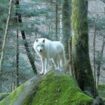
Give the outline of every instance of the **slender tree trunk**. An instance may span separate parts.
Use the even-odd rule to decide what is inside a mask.
[[[97,81],[96,76],[96,61],[95,57],[96,45],[96,19],[94,22],[94,31],[93,44],[93,62],[94,74],[93,72],[94,76],[95,83],[96,85],[96,79]]]
[[[96,86],[94,80],[91,67],[90,63],[88,45],[88,21],[87,17],[88,7],[88,1],[86,0],[72,0],[72,61],[75,75],[76,81],[77,79],[78,84],[81,89],[82,90],[90,94],[95,97],[97,94]]]
[[[1,51],[0,60],[0,72],[2,72],[2,63],[4,54],[4,50],[6,41],[6,38],[8,33],[8,29],[10,18],[12,6],[12,0],[10,0],[9,5],[8,15],[6,23],[6,26],[4,34],[3,42]]]
[[[26,36],[24,30],[21,30],[22,40],[23,38],[25,48],[27,53],[28,58],[32,67],[34,73],[37,74],[37,72],[34,62],[34,60],[29,49],[28,43],[26,39]],[[21,23],[22,23],[22,19],[21,14],[16,12],[16,16],[18,17],[18,22]],[[17,8],[19,8],[19,0],[16,0],[16,4],[15,2]]]
[[[100,74],[101,65],[103,56],[105,45],[105,37],[103,37],[102,49],[101,50],[100,55],[100,59],[99,63],[97,67],[97,86],[99,84]]]
[[[105,44],[105,36],[103,36],[103,40],[102,47],[100,54],[100,60],[97,67],[97,86],[99,84],[100,74],[101,64],[103,56]],[[105,13],[105,7],[104,9],[104,15]],[[105,4],[105,0],[103,0],[104,2]]]
[[[70,19],[71,15],[71,0],[64,0],[63,4],[62,13],[63,17],[62,15],[62,19],[63,33],[63,40],[62,40],[65,46],[66,57],[69,58],[68,51],[69,47],[68,46],[68,42],[70,41],[71,27],[70,23],[71,23]]]
[[[16,53],[16,85],[19,86],[19,36],[18,27],[17,30],[17,40]],[[18,21],[17,22],[18,24]]]
[[[56,0],[56,5],[55,3],[56,9],[55,7],[56,11],[56,21],[55,22],[56,30],[55,35],[56,33],[56,40],[58,40],[58,1]]]

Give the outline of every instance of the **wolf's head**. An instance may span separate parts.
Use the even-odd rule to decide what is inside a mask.
[[[33,46],[36,52],[41,53],[39,54],[43,54],[43,53],[45,49],[45,39],[43,38],[39,38],[41,39],[36,39],[34,43],[34,46]]]

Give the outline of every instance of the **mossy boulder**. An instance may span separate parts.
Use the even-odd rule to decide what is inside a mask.
[[[35,77],[31,79],[17,88],[5,98],[1,101],[0,100],[0,105],[29,105],[30,103],[30,99],[31,101],[32,96],[37,89],[38,84],[40,80],[38,77]]]
[[[48,74],[44,76],[40,79],[38,77],[28,81],[24,84],[23,84],[14,91],[8,96],[0,102],[0,105],[91,105],[93,99],[82,92],[78,87],[74,79],[70,76],[66,74],[58,72],[49,72]]]
[[[0,93],[0,100],[1,100],[10,94],[8,93]]]

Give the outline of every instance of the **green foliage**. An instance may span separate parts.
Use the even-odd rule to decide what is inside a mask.
[[[32,105],[90,105],[90,104],[92,100],[93,99],[83,93],[81,91],[78,87],[76,83],[73,79],[73,78],[68,75],[62,74],[58,72],[58,74],[53,72],[51,73],[50,73],[43,78],[39,86],[39,88],[36,93],[35,97],[33,99]]]

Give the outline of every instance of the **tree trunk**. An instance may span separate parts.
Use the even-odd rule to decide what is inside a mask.
[[[19,84],[19,36],[18,27],[17,29],[17,40],[16,53],[16,85],[18,88]],[[18,22],[17,21],[17,23],[18,23]]]
[[[96,20],[95,18],[94,25],[94,31],[93,44],[93,66],[94,70],[93,68],[94,73],[93,71],[94,78],[95,84],[96,82],[96,58],[95,60],[96,54],[95,56],[96,52],[96,31],[97,33],[96,26]],[[97,85],[97,84],[96,83],[96,85]]]
[[[28,58],[32,67],[34,73],[37,74],[37,72],[34,62],[34,60],[29,49],[28,43],[26,39],[26,36],[24,30],[21,30],[22,40],[23,38],[24,44]],[[22,23],[22,19],[21,14],[16,12],[16,16],[18,17],[18,22],[21,23]],[[19,7],[19,0],[16,0],[16,3],[15,4],[18,9]]]
[[[2,47],[1,51],[0,60],[0,74],[2,71],[2,63],[4,54],[4,50],[7,36],[8,32],[8,28],[11,14],[12,4],[12,0],[10,0],[9,4],[8,17],[7,18],[5,30],[4,34]]]
[[[71,26],[70,27],[71,20],[70,22],[71,12],[71,0],[64,0],[63,4],[62,13],[63,17],[62,15],[62,19],[63,33],[63,40],[62,40],[65,46],[66,57],[68,58],[69,57],[68,52],[68,47],[69,49],[68,44],[68,42],[70,38]]]
[[[89,56],[88,43],[88,21],[87,17],[88,7],[88,1],[86,0],[72,0],[72,36],[73,34],[72,39],[72,61],[75,75],[76,81],[77,79],[78,84],[81,89],[82,90],[90,94],[95,97],[97,94],[96,87],[93,76],[91,67],[90,62]]]
[[[99,84],[100,74],[102,61],[104,52],[105,44],[105,36],[103,36],[103,39],[102,48],[100,52],[100,58],[97,68],[97,86]]]
[[[56,0],[55,7],[56,11],[55,9],[56,13],[56,18],[55,25],[56,29],[54,30],[56,30],[55,35],[56,33],[56,40],[58,40],[58,1]]]

